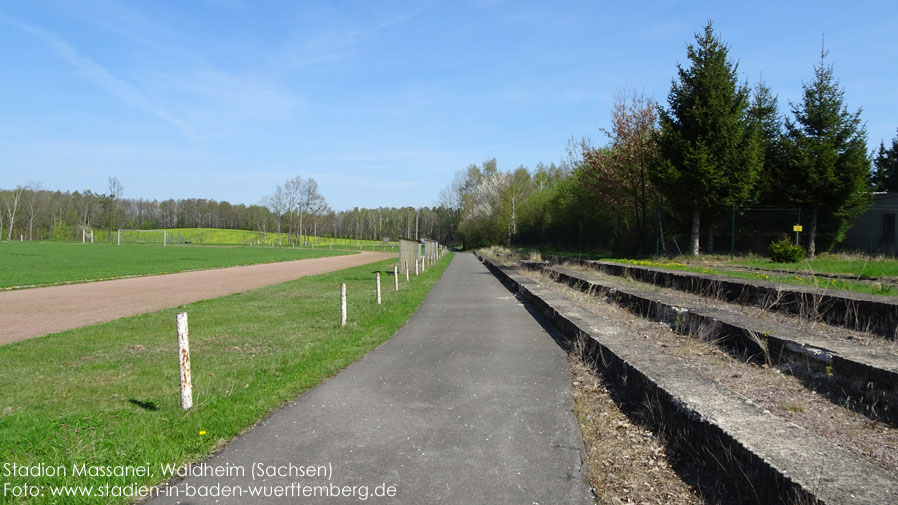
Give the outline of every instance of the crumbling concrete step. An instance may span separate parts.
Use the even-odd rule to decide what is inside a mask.
[[[810,312],[821,317],[827,323],[861,331],[868,331],[890,339],[898,339],[898,298],[893,297],[794,285],[786,285],[769,281],[743,279],[721,275],[708,274],[602,261],[580,261],[585,265],[607,274],[632,278],[639,281],[701,295],[716,297],[729,302],[755,305],[766,309],[802,315],[806,315]]]
[[[583,336],[586,349],[604,369],[607,375],[631,394],[658,409],[659,423],[672,438],[690,446],[711,461],[716,461],[724,472],[735,480],[745,481],[758,503],[785,503],[797,500],[827,504],[882,504],[898,502],[898,481],[883,470],[832,444],[821,437],[779,418],[718,383],[685,366],[678,358],[655,351],[614,324],[579,309],[574,303],[505,267],[484,259],[484,263],[505,285],[547,318],[570,339]]]
[[[708,338],[740,339],[743,346],[760,353],[769,353],[775,357],[784,352],[801,354],[831,366],[834,372],[866,382],[874,382],[892,391],[898,390],[898,358],[896,354],[862,347],[834,339],[821,334],[751,317],[734,311],[711,307],[704,307],[667,293],[649,291],[608,280],[558,267],[549,267],[542,263],[524,262],[524,266],[531,269],[538,269],[553,276],[557,281],[586,292],[591,292],[610,300],[638,315],[667,323],[687,331],[691,328],[701,328],[709,333]],[[766,350],[757,346],[759,340],[766,341],[768,346]]]

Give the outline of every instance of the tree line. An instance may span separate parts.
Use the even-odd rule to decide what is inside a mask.
[[[844,94],[823,49],[810,81],[802,83],[802,99],[789,105],[789,114],[780,114],[776,96],[763,80],[752,86],[738,79],[738,67],[710,21],[687,47],[687,65],[678,65],[665,105],[634,91],[620,94],[611,110],[611,128],[601,131],[608,143],[594,147],[588,139],[569,142],[567,158],[558,167],[539,165],[533,173],[524,166],[507,172],[498,170],[494,159],[462,169],[444,192],[443,203],[458,214],[459,236],[469,247],[490,244],[523,244],[606,249],[621,254],[642,254],[666,247],[668,237],[688,238],[686,253],[714,252],[714,240],[730,220],[763,232],[765,237],[792,230],[793,214],[749,214],[747,210],[797,210],[805,223],[804,246],[811,257],[819,250],[828,250],[843,239],[851,219],[869,208],[873,190],[898,191],[898,136],[887,149],[882,143],[875,157],[867,151],[867,133],[859,110],[850,112],[844,104]],[[744,248],[766,248],[767,244],[748,243],[740,236]]]
[[[333,211],[319,192],[315,179],[295,176],[256,204],[232,204],[226,201],[196,198],[157,200],[124,198],[124,188],[117,178],[109,177],[107,192],[44,190],[39,183],[31,183],[8,190],[0,190],[0,240],[81,240],[83,230],[99,229],[107,231],[105,236],[111,241],[117,229],[206,228],[252,230],[275,235],[277,243],[295,243],[311,235],[350,239],[379,240],[387,238],[393,241],[400,237],[433,238],[448,243],[454,239],[455,223],[449,210],[441,207],[406,207],[354,208],[350,210]]]

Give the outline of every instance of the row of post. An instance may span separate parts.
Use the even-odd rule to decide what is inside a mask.
[[[188,410],[193,406],[188,322],[188,317],[186,311],[176,314],[176,323],[178,340],[180,391],[180,402],[183,410]],[[347,309],[347,288],[346,283],[340,283],[341,327],[346,327],[348,318]],[[382,305],[380,272],[376,272],[375,279],[377,304]],[[394,285],[394,291],[399,291],[399,274],[398,265],[394,265],[393,271]],[[423,256],[420,261],[415,261],[415,276],[419,275],[418,265],[421,264],[422,272],[425,264]],[[407,261],[404,266],[406,282],[410,282],[409,267]]]
[[[340,287],[341,327],[346,327],[348,318],[347,309],[347,288],[345,283],[341,283]],[[379,272],[375,272],[375,281],[376,301],[378,305],[382,304],[381,276]],[[399,274],[398,265],[394,265],[393,271],[394,287],[394,291],[399,291]],[[408,266],[406,261],[405,270],[406,282],[410,281]],[[415,274],[418,275],[418,262],[416,262],[416,267]]]

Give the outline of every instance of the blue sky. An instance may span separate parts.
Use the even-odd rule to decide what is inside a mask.
[[[892,2],[674,2],[507,2],[501,1],[331,2],[226,0],[130,2],[114,1],[0,1],[0,189],[37,181],[46,189],[106,191],[107,176],[117,176],[127,197],[156,199],[198,197],[254,204],[290,176],[314,177],[332,207],[431,205],[456,170],[495,156],[501,169],[563,160],[568,138],[586,136],[603,144],[598,128],[608,126],[611,103],[622,90],[635,89],[664,102],[678,62],[686,62],[685,46],[709,19],[731,50],[743,79],[755,83],[761,76],[779,97],[781,112],[800,99],[801,83],[810,80],[819,57],[822,34],[851,111],[862,107],[871,149],[894,137],[898,126],[898,5]]]

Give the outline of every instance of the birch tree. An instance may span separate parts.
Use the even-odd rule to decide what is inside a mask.
[[[4,201],[7,219],[8,231],[7,236],[7,240],[11,240],[14,226],[18,213],[19,203],[25,188],[19,184],[15,190],[8,192],[7,197]]]

